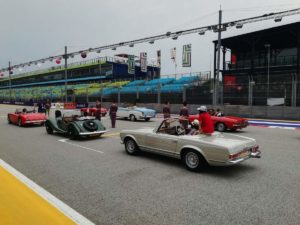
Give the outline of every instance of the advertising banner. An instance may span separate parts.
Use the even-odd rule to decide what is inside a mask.
[[[145,52],[141,52],[140,55],[140,60],[141,72],[147,72],[147,53]]]
[[[191,44],[188,44],[183,46],[182,61],[182,67],[191,67]]]

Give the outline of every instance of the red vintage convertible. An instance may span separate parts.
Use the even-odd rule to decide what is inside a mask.
[[[7,117],[9,125],[10,123],[15,124],[19,126],[34,125],[44,125],[45,122],[47,118],[45,114],[43,113],[35,113],[34,110],[30,111],[25,108],[21,109],[17,109],[14,113],[9,113]]]
[[[81,108],[81,111],[82,113],[87,112],[88,116],[95,116],[98,109],[99,110],[98,108]],[[105,116],[107,114],[107,110],[106,108],[102,108],[101,106],[101,116]]]
[[[236,130],[244,128],[248,126],[248,120],[244,118],[242,118],[231,116],[223,116],[219,117],[215,116],[211,116],[212,119],[214,123],[215,129],[216,130],[222,132],[228,129],[232,131],[236,131]],[[196,115],[190,115],[189,118],[189,123],[190,123],[196,119],[198,119],[199,115],[198,114]]]

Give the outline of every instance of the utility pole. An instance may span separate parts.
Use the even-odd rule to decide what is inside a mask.
[[[11,67],[11,62],[9,61],[8,69],[9,75],[9,92],[10,96],[9,100],[11,104],[12,95],[12,93],[11,86],[12,86],[11,83],[11,72],[12,74]]]
[[[65,68],[65,102],[69,101],[68,100],[67,89],[67,75],[68,77],[67,70],[67,58],[68,60],[67,51],[67,46],[65,46],[65,52],[64,56],[65,64],[64,70]]]
[[[215,72],[214,70],[215,75],[214,75],[215,77],[214,82],[215,80],[214,87],[214,94],[213,105],[218,105],[219,101],[219,82],[220,64],[220,57],[221,47],[221,43],[222,21],[222,11],[220,8],[219,13],[219,24],[217,29],[218,33],[218,37],[217,54],[217,68]]]

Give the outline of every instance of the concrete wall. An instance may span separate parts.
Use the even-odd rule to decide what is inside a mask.
[[[218,106],[213,108],[219,108],[227,115],[238,116],[252,118],[258,118],[277,119],[281,119],[300,120],[300,107],[275,106],[255,106],[233,105],[225,105],[223,106]],[[144,104],[140,103],[136,105],[138,106],[145,107],[153,109],[160,113],[162,110],[163,105],[159,105],[155,103],[150,103]],[[178,114],[182,105],[180,104],[171,104],[171,114]],[[201,105],[188,105],[191,114],[197,114],[197,108]],[[103,103],[104,106],[109,107],[110,103],[104,102]],[[208,108],[212,107],[211,105],[207,105]]]

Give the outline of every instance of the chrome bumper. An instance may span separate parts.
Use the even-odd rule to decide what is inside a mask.
[[[232,160],[226,162],[226,165],[234,165],[242,162],[250,158],[261,158],[261,151],[256,151],[258,152],[251,152],[250,155],[246,156],[248,157],[240,158]]]
[[[80,136],[93,135],[102,134],[107,132],[107,130],[103,131],[99,131],[91,132],[80,132],[79,134]]]
[[[39,124],[44,122],[47,120],[35,120],[33,121],[26,121],[23,123],[28,124]]]

